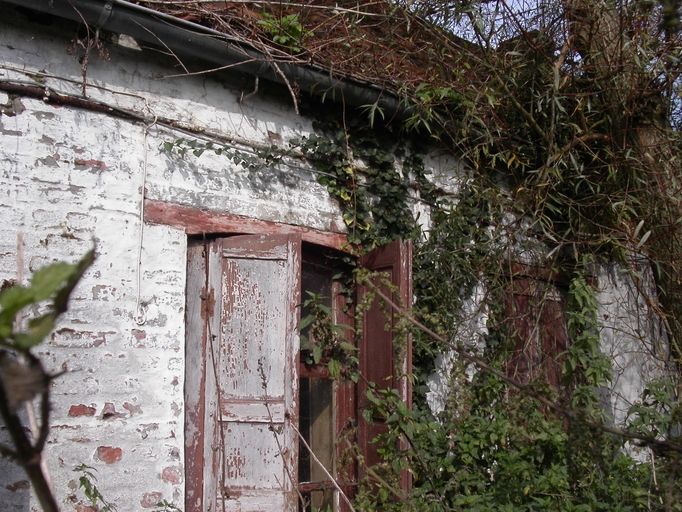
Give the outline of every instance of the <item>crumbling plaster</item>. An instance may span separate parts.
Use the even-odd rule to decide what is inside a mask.
[[[162,499],[182,505],[184,493],[183,445],[184,321],[187,236],[181,229],[145,224],[139,256],[141,191],[144,183],[147,198],[328,231],[339,218],[338,209],[304,164],[260,171],[244,170],[223,156],[169,154],[162,145],[184,135],[158,121],[171,120],[198,131],[206,131],[244,142],[239,149],[288,140],[311,132],[311,120],[295,115],[290,101],[262,93],[240,104],[240,86],[253,87],[242,77],[226,71],[212,78],[204,75],[166,78],[182,71],[172,58],[149,51],[141,51],[108,44],[109,59],[102,59],[93,50],[87,70],[87,98],[141,114],[145,121],[133,121],[99,112],[49,104],[38,99],[0,95],[0,278],[13,280],[17,274],[17,233],[22,231],[25,245],[23,267],[25,275],[56,260],[75,261],[95,244],[98,259],[73,294],[70,310],[38,353],[51,373],[65,372],[52,383],[52,425],[46,453],[59,502],[65,510],[73,510],[84,497],[77,492],[75,466],[82,463],[96,468],[100,491],[122,511],[146,510]],[[76,57],[68,53],[75,27],[57,22],[47,26],[30,23],[7,7],[0,22],[0,79],[48,87],[77,96],[81,93],[82,68]],[[37,509],[37,503],[30,499],[24,473],[2,458],[0,495],[3,511]],[[143,310],[137,311],[139,262],[139,298]]]

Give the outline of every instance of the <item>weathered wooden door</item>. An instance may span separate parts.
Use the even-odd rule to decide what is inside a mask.
[[[329,375],[320,369],[311,369],[299,361],[298,305],[301,301],[301,238],[288,235],[250,235],[191,242],[188,249],[186,377],[186,510],[206,512],[296,512],[299,489],[305,497],[325,492],[326,477],[312,474],[317,467],[308,462],[311,475],[299,473],[299,451],[298,434],[300,377],[321,384]],[[378,298],[363,317],[362,337],[359,341],[360,370],[365,377],[356,390],[350,385],[338,386],[329,420],[332,442],[318,448],[332,456],[334,435],[346,431],[357,419],[356,405],[365,406],[366,381],[374,382],[380,388],[397,388],[408,405],[410,394],[408,378],[411,349],[409,336],[399,347],[394,347],[394,331],[384,329],[386,319]],[[407,242],[396,241],[363,257],[360,263],[363,267],[384,273],[392,286],[387,288],[378,277],[373,282],[394,300],[409,306],[411,297],[411,245]],[[380,461],[373,439],[387,429],[381,418],[373,424],[358,420],[357,441],[366,461],[370,466]],[[357,469],[352,467],[340,470],[346,492],[352,494]],[[340,311],[346,299],[327,291]],[[333,500],[339,510],[346,510],[336,495]],[[394,327],[398,317],[390,312],[389,324]],[[362,285],[358,290],[359,298],[369,291]],[[409,487],[409,476],[405,473],[402,486]],[[339,470],[329,463],[331,472]]]
[[[201,249],[190,247],[189,281],[203,270],[205,274],[203,292],[204,312],[193,322],[188,307],[188,328],[203,331],[200,342],[192,342],[188,335],[188,364],[192,364],[190,350],[202,351],[206,356],[194,358],[204,371],[188,371],[187,386],[198,389],[187,393],[188,424],[196,418],[197,426],[188,425],[187,453],[188,463],[188,490],[187,502],[193,510],[254,512],[259,511],[296,511],[296,484],[298,443],[292,423],[297,417],[298,382],[296,372],[299,343],[297,331],[298,315],[297,305],[300,301],[300,237],[281,235],[266,236],[252,235],[225,238],[209,242]],[[192,252],[202,250],[204,262],[192,264]],[[189,373],[203,374],[203,383],[196,375],[190,383]],[[194,456],[201,460],[189,461]]]

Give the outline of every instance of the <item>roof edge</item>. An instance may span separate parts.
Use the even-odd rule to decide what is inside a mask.
[[[238,71],[285,85],[294,84],[299,88],[313,95],[354,107],[373,106],[381,112],[387,121],[407,118],[411,109],[394,94],[379,87],[349,78],[335,78],[332,71],[309,65],[300,65],[289,62],[278,62],[252,47],[249,43],[236,40],[209,28],[121,0],[1,0],[4,2],[75,21],[84,22],[91,26],[126,35],[151,44],[165,46],[176,54],[201,60],[217,67],[229,66]]]

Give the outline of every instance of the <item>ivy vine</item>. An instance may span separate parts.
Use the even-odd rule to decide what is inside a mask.
[[[377,441],[385,461],[378,467],[364,469],[355,502],[359,510],[564,510],[568,511],[637,510],[648,506],[650,493],[648,468],[623,450],[627,436],[611,436],[598,427],[605,421],[597,390],[609,382],[612,370],[607,357],[600,352],[598,309],[595,287],[586,276],[592,261],[561,250],[549,252],[544,244],[555,228],[566,224],[558,205],[548,200],[546,215],[529,215],[522,207],[523,189],[514,196],[507,191],[518,182],[496,172],[464,175],[457,194],[445,197],[430,177],[418,144],[403,133],[377,128],[358,117],[339,124],[339,116],[327,115],[314,122],[315,134],[289,142],[288,148],[271,146],[250,154],[225,146],[180,139],[166,145],[166,149],[199,156],[208,149],[227,156],[236,164],[255,170],[280,165],[288,158],[306,159],[317,172],[317,179],[338,202],[355,255],[400,238],[413,238],[415,247],[413,287],[416,300],[411,315],[428,330],[446,340],[454,340],[460,347],[480,354],[488,366],[500,374],[473,370],[468,362],[456,358],[447,366],[448,401],[443,412],[435,416],[428,404],[429,383],[437,357],[451,350],[425,330],[413,329],[413,410],[406,409],[396,390],[367,389],[370,406],[362,412],[365,419],[386,418],[387,431]],[[532,393],[519,392],[498,376],[505,374],[516,343],[509,324],[508,296],[515,277],[509,263],[525,253],[534,253],[538,263],[566,274],[565,315],[570,343],[561,356],[563,386],[570,391],[568,398],[540,378],[527,384]],[[309,311],[302,324],[317,342],[303,341],[311,362],[327,361],[332,376],[358,378],[355,348],[341,341],[340,327],[331,323],[331,312],[321,307],[319,297],[309,296],[305,304]],[[665,395],[666,384],[652,383],[645,393],[643,403],[632,408],[628,432],[653,438],[680,418],[680,408]],[[430,220],[427,234],[422,232],[413,215],[412,203],[419,200],[429,206]],[[414,485],[407,499],[399,498],[401,472],[407,470],[414,476]],[[484,313],[483,329],[475,343],[468,347],[472,316]],[[672,475],[675,490],[676,457],[661,457],[661,478]],[[536,396],[543,396],[571,413],[564,416],[538,406]],[[354,279],[368,279],[356,270],[354,277],[345,274],[344,288],[351,291]],[[466,311],[477,289],[483,294],[474,311]],[[404,339],[410,329],[403,321],[396,339]],[[357,320],[361,319],[362,303],[356,309]],[[581,185],[567,182],[563,188]]]

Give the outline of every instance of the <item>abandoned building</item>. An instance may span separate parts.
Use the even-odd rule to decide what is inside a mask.
[[[351,429],[368,464],[377,456],[371,441],[383,426],[367,424],[359,413],[363,385],[371,381],[395,387],[409,403],[409,346],[397,355],[380,306],[374,304],[365,314],[363,336],[358,345],[359,368],[368,381],[337,383],[324,365],[302,359],[297,328],[306,291],[325,297],[339,324],[353,323],[341,313],[346,300],[335,277],[337,260],[348,253],[348,230],[341,210],[306,159],[289,151],[289,141],[313,135],[316,112],[375,107],[388,119],[401,117],[401,103],[380,82],[380,68],[374,84],[360,81],[347,72],[307,60],[283,59],[225,30],[209,28],[200,11],[175,12],[171,2],[164,12],[120,0],[12,0],[0,3],[0,156],[2,163],[0,278],[16,279],[18,264],[26,275],[54,261],[76,261],[94,246],[98,257],[73,294],[68,313],[37,352],[50,373],[61,374],[51,384],[52,418],[45,454],[57,500],[64,510],[87,510],[78,489],[77,465],[96,467],[99,490],[122,511],[152,509],[165,500],[187,511],[297,510],[300,494],[322,509],[347,510],[328,473],[333,474],[350,495],[361,468],[336,464]],[[398,239],[363,256],[358,265],[387,272],[403,304],[411,303],[411,243]],[[3,458],[0,462],[0,502],[6,511],[38,510],[22,468]],[[446,175],[453,190],[462,165],[449,154],[428,153],[426,163],[436,180]],[[286,155],[271,166],[249,165],[249,158],[260,158],[272,147]],[[448,385],[434,375],[432,403],[436,410]],[[415,200],[413,214],[428,224],[428,211]],[[207,140],[231,152],[232,160],[206,146]],[[299,446],[304,438],[326,471]],[[22,262],[18,260],[17,235],[23,235]],[[617,286],[604,284],[603,293],[620,293]],[[205,4],[206,17],[221,7]],[[254,14],[245,10],[236,19]]]

